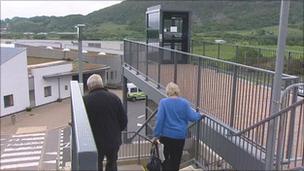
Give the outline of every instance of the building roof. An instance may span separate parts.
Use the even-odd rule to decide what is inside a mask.
[[[13,48],[5,47],[1,47],[1,51],[0,55],[1,63],[0,63],[1,65],[13,58],[22,52],[25,51],[25,48]]]
[[[67,61],[63,60],[46,58],[34,57],[28,57],[27,59],[29,67],[28,66],[29,72],[30,75],[31,73],[31,69],[51,66],[64,64],[68,63],[72,63],[73,68],[72,71],[63,73],[53,74],[44,76],[44,78],[50,78],[63,76],[70,75],[77,75],[78,73],[78,61]],[[83,73],[92,73],[96,72],[110,69],[110,67],[105,65],[99,64],[94,64],[83,62]]]
[[[56,61],[60,61],[57,59],[50,58],[46,58],[36,57],[29,56],[28,55],[27,60],[28,65],[35,65],[39,64],[52,62]]]
[[[107,66],[102,64],[95,64],[83,62],[83,71],[97,70],[103,68],[107,68]],[[72,72],[78,72],[78,61],[74,61],[73,64],[73,68]]]

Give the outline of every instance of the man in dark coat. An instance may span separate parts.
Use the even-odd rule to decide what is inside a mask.
[[[102,78],[98,74],[94,74],[89,77],[87,81],[87,85],[89,90],[89,94],[84,97],[84,101],[90,122],[98,152],[99,161],[98,165],[100,170],[104,169],[103,168],[103,160],[105,155],[107,159],[106,167],[106,171],[117,171],[117,165],[118,151],[121,144],[121,132],[126,128],[127,124],[127,116],[124,110],[120,99],[114,94],[105,89],[103,85]]]

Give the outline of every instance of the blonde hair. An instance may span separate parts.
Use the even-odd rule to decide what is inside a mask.
[[[166,89],[166,94],[169,96],[179,96],[180,94],[180,90],[177,84],[176,84],[172,82],[171,82],[167,84]]]
[[[91,91],[99,88],[103,88],[104,87],[103,82],[103,81],[100,75],[96,74],[94,74],[90,76],[87,81],[88,90]]]

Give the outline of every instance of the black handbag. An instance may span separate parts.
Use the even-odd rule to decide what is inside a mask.
[[[151,149],[150,153],[150,157],[146,167],[147,167],[148,171],[161,171],[162,169],[162,165],[161,161],[159,157],[159,154],[158,145],[153,143]]]

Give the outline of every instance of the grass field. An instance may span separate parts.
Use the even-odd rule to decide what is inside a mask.
[[[234,59],[236,55],[236,46],[228,44],[223,44],[219,46],[218,44],[212,44],[206,43],[205,46],[205,54],[203,45],[194,46],[193,49],[193,53],[196,54],[202,55],[219,58],[221,59],[230,60]],[[255,49],[256,51],[264,57],[270,58],[274,58],[276,55],[276,46],[274,45],[269,45],[267,46],[245,46],[247,47]],[[294,59],[303,59],[304,61],[304,52],[303,47],[297,46],[288,46],[287,48],[291,53],[291,57]],[[288,52],[285,52],[286,56],[288,56]],[[242,47],[240,44],[239,48]],[[299,49],[303,48],[302,49],[302,50]]]

